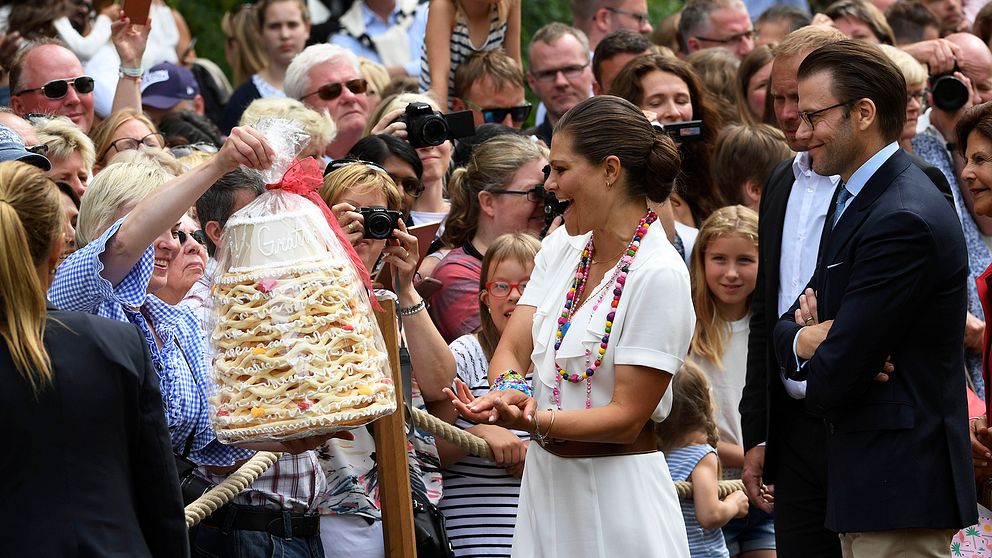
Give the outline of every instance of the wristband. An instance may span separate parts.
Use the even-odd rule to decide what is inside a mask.
[[[506,371],[495,380],[490,388],[490,392],[511,389],[515,389],[522,392],[529,397],[532,393],[531,389],[525,378],[517,372],[511,369]]]
[[[127,67],[122,65],[119,68],[120,73],[124,76],[132,78],[141,78],[143,75],[143,69],[139,67],[135,68]]]
[[[397,311],[401,316],[410,316],[418,313],[424,310],[426,306],[425,300],[421,299],[418,303],[408,307],[399,308]]]

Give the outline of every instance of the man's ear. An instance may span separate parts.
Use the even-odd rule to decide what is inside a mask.
[[[688,52],[685,54],[689,54],[696,51],[701,50],[701,47],[699,41],[696,37],[689,37],[685,39]]]
[[[742,186],[742,192],[743,200],[748,207],[757,208],[760,202],[761,192],[762,188],[761,184],[753,180],[747,180]]]
[[[459,97],[452,97],[452,111],[454,112],[468,110],[466,105],[463,100]]]
[[[222,229],[217,221],[209,221],[202,226],[205,233],[215,246],[220,246],[220,241],[222,233]]]
[[[863,98],[857,102],[851,110],[852,116],[856,121],[856,125],[859,130],[865,130],[872,126],[878,119],[877,108],[872,100],[867,98]]]
[[[10,98],[10,106],[16,114],[21,115],[26,114],[24,110],[24,106],[22,101],[19,95],[12,95]]]
[[[597,10],[593,17],[593,25],[597,27],[601,31],[605,34],[608,32],[610,27],[606,19],[610,16],[609,10],[604,7]]]

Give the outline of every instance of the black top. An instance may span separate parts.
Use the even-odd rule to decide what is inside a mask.
[[[221,132],[225,135],[230,134],[232,128],[238,125],[242,115],[248,105],[255,100],[261,98],[261,94],[250,78],[248,80],[233,91],[224,110],[220,125]]]

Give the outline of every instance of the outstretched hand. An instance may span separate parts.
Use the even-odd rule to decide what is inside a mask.
[[[495,424],[508,428],[529,431],[531,417],[536,410],[536,400],[529,396],[515,389],[509,389],[491,392],[479,398],[474,397],[465,383],[456,378],[455,383],[457,393],[449,388],[444,388],[444,393],[448,395],[452,403],[462,416],[468,420],[483,424]]]
[[[262,134],[250,127],[234,127],[230,135],[213,160],[222,168],[224,173],[232,171],[241,165],[254,169],[262,170],[270,167],[275,157],[275,152],[268,144]]]
[[[125,16],[122,8],[119,13],[119,19],[111,23],[112,40],[121,61],[121,66],[133,68],[140,68],[143,55],[145,51],[151,27],[151,22],[150,18],[143,22],[133,22]]]

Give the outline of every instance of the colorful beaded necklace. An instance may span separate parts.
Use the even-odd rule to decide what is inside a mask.
[[[586,409],[591,408],[591,379],[602,362],[610,340],[613,322],[629,269],[640,246],[641,241],[651,225],[657,218],[657,214],[649,209],[646,215],[641,219],[627,248],[618,262],[611,277],[595,302],[593,308],[593,314],[597,310],[611,284],[614,285],[610,311],[607,316],[604,332],[594,361],[590,363],[591,351],[586,351],[586,370],[582,373],[571,373],[559,367],[556,361],[556,384],[553,390],[553,394],[556,406],[561,410],[561,381],[565,380],[572,383],[586,382]],[[572,285],[567,293],[562,311],[559,318],[554,347],[556,355],[569,328],[587,284],[594,251],[593,239],[591,236],[582,252]]]

